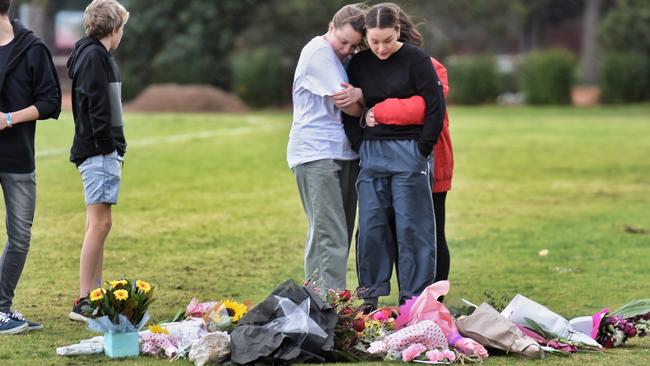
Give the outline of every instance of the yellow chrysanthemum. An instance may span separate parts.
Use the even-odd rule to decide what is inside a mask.
[[[227,311],[229,316],[232,317],[232,322],[235,323],[239,321],[244,314],[248,311],[248,307],[241,303],[235,301],[229,300],[224,300],[223,305]]]
[[[151,285],[150,284],[146,282],[141,280],[137,280],[136,283],[137,288],[144,293],[148,293],[151,289]]]
[[[105,289],[101,288],[97,288],[93,290],[92,290],[89,295],[91,301],[97,301],[102,299],[103,298],[106,291]]]
[[[115,298],[118,300],[123,301],[128,299],[129,298],[129,294],[127,290],[121,289],[120,290],[116,290],[114,293]]]
[[[169,331],[165,328],[157,324],[151,324],[148,329],[152,333],[169,334]]]
[[[128,282],[124,279],[120,280],[116,280],[108,281],[110,285],[112,288],[116,288],[119,285],[126,286]]]

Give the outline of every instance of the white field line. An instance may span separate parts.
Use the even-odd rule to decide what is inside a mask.
[[[219,136],[236,136],[254,132],[274,130],[286,128],[286,126],[274,124],[272,125],[241,127],[225,130],[218,131],[212,130],[200,131],[161,137],[140,139],[136,140],[127,140],[129,149],[154,145],[184,142],[197,139],[208,139]],[[70,148],[54,148],[50,149],[36,150],[36,157],[40,158],[53,156],[66,155],[70,153]]]

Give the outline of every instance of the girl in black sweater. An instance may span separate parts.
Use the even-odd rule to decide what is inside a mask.
[[[361,160],[357,188],[359,196],[359,234],[357,246],[357,273],[362,296],[371,307],[376,306],[378,296],[389,295],[393,263],[397,269],[400,303],[421,292],[435,279],[436,255],[435,224],[430,188],[432,151],[442,128],[445,109],[442,87],[429,58],[423,50],[405,41],[421,37],[406,14],[396,4],[386,3],[373,6],[366,15],[366,38],[369,49],[358,53],[352,58],[347,71],[351,84],[362,89],[367,109],[388,98],[407,98],[418,94],[426,101],[425,125],[379,125],[367,126],[362,122],[364,117],[344,114],[344,127],[353,147],[359,150]]]

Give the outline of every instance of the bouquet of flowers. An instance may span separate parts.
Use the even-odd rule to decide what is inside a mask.
[[[218,301],[212,301],[201,303],[194,297],[187,306],[185,310],[185,318],[195,317],[203,319],[209,332],[222,331],[230,333],[236,326],[239,321],[248,311],[251,306],[250,302],[241,303],[230,299]]]
[[[181,350],[181,346],[179,340],[171,334],[166,328],[156,324],[148,326],[150,333],[146,333],[142,335],[140,340],[142,353],[145,354],[155,356],[163,356],[167,358],[172,358],[178,355]]]
[[[364,346],[364,339],[372,333],[371,329],[366,330],[366,325],[368,321],[373,320],[363,313],[365,309],[363,299],[360,298],[358,293],[346,289],[338,291],[333,289],[327,289],[323,285],[321,280],[314,274],[315,279],[309,279],[304,281],[303,285],[316,293],[327,303],[335,309],[338,316],[334,337],[334,346],[337,356],[342,360],[353,362],[368,360],[381,360],[381,358],[367,352],[366,347],[372,340],[367,340]]]
[[[612,313],[608,313],[606,309],[604,310],[605,314],[598,325],[596,338],[599,343],[607,348],[612,348],[624,345],[627,340],[635,336],[644,337],[650,328],[650,299],[642,299],[640,300],[635,300],[625,305]]]
[[[126,279],[107,281],[104,287],[97,288],[91,291],[88,298],[82,308],[82,314],[89,318],[88,326],[92,330],[107,333],[120,333],[138,331],[144,326],[148,319],[147,311],[153,300],[154,286],[142,280],[131,281]]]
[[[383,338],[395,331],[395,321],[398,315],[397,311],[392,308],[384,307],[375,310],[364,317],[364,322],[361,328],[355,329],[360,332],[359,335],[360,341],[367,345],[375,341]]]
[[[361,324],[365,322],[363,318],[363,300],[349,290],[336,291],[330,288],[325,295],[325,301],[335,308],[338,315],[338,320],[335,329],[335,349],[344,352],[348,352],[354,347],[358,340],[358,333],[357,329],[361,329]]]
[[[248,312],[249,306],[248,304],[242,303],[232,300],[222,300],[213,305],[203,316],[203,319],[207,326],[209,332],[221,331],[229,333],[234,329],[241,318]]]

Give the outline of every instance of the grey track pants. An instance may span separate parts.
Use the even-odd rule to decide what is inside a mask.
[[[357,195],[355,184],[359,170],[358,160],[348,161],[324,159],[301,164],[293,168],[304,210],[308,220],[308,229],[305,247],[305,256],[304,260],[305,278],[311,278],[315,275],[322,280],[327,288],[338,289],[346,289],[346,273],[350,244],[353,233],[356,213]]]

